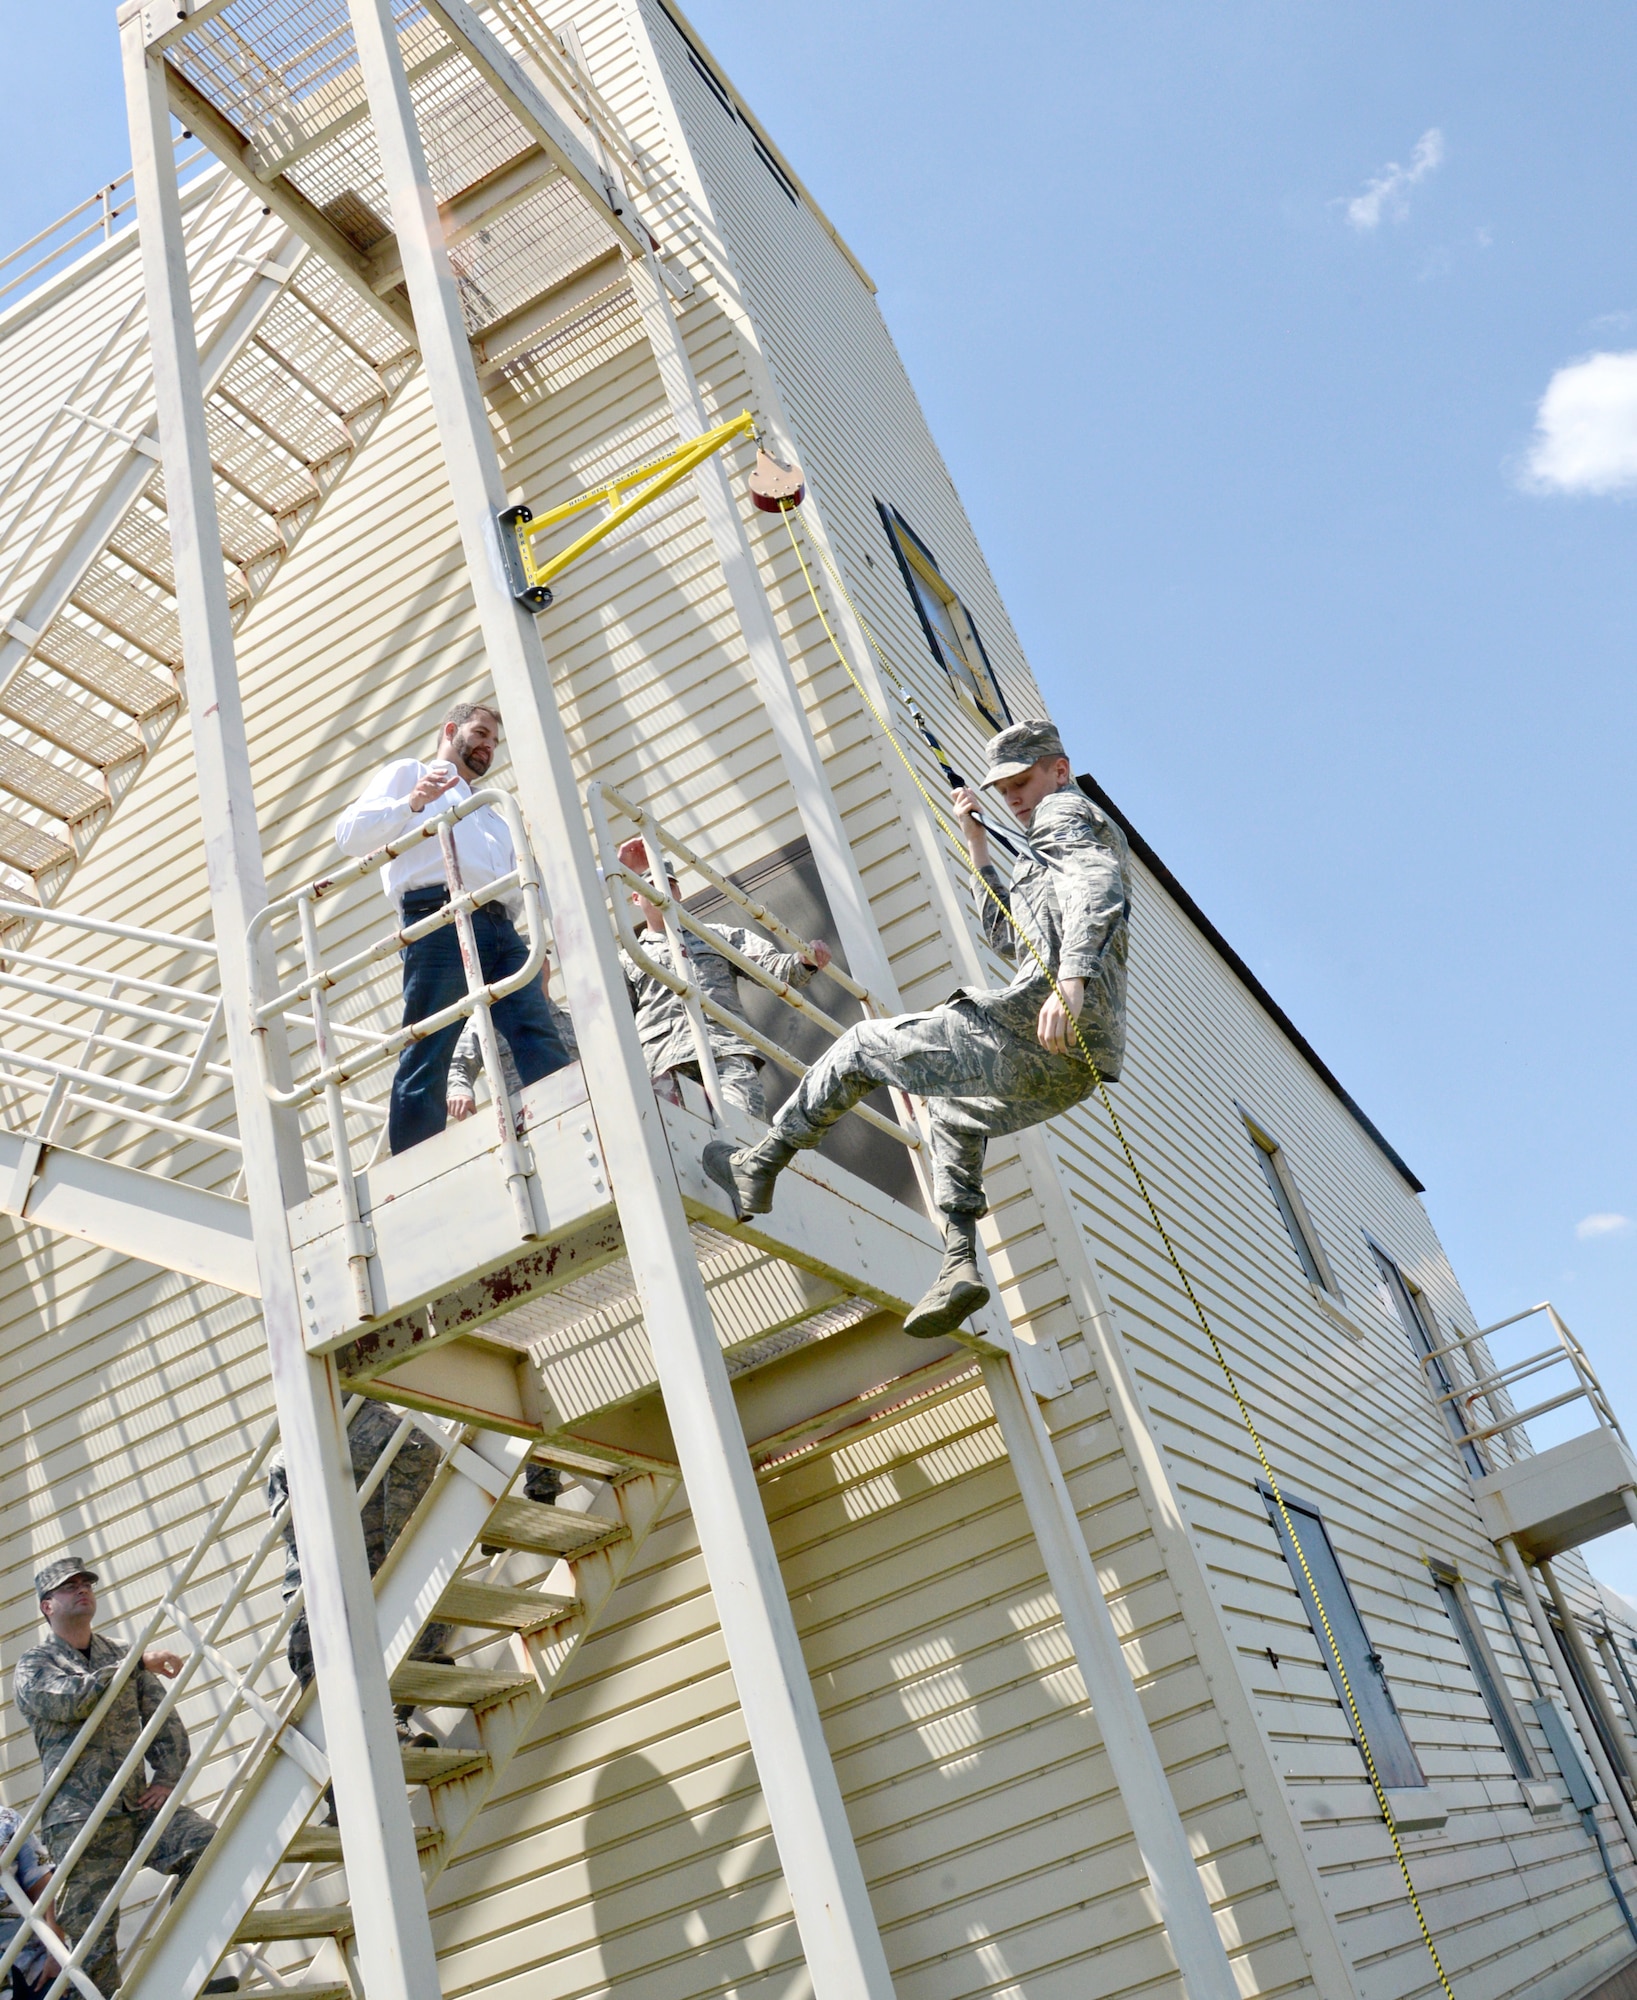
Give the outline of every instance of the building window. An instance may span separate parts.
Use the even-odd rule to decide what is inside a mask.
[[[1365,1232],[1367,1244],[1379,1271],[1386,1294],[1417,1355],[1424,1358],[1422,1371],[1430,1393],[1435,1396],[1467,1469],[1475,1477],[1483,1477],[1489,1469],[1476,1442],[1465,1437],[1470,1405],[1455,1393],[1457,1387],[1446,1356],[1437,1351],[1445,1346],[1434,1311],[1422,1291],[1411,1283],[1395,1260]]]
[[[1429,1559],[1429,1567],[1435,1587],[1468,1662],[1515,1776],[1522,1782],[1536,1780],[1540,1775],[1529,1749],[1523,1723],[1511,1701],[1498,1666],[1453,1563]]]
[[[1245,1124],[1256,1157],[1304,1273],[1311,1284],[1337,1299],[1341,1298],[1340,1288],[1330,1269],[1319,1238],[1290,1171],[1284,1151],[1263,1125],[1241,1106],[1236,1106]]]
[[[946,673],[962,703],[987,732],[996,732],[1013,720],[974,623],[952,587],[946,582],[932,553],[895,509],[877,502],[881,517],[932,654]]]
[[[792,204],[799,205],[799,197],[795,184],[766,143],[753,132],[752,145],[759,159]]]
[[[1386,1679],[1384,1663],[1371,1643],[1318,1509],[1285,1493],[1283,1509],[1266,1483],[1258,1484],[1296,1588],[1350,1729],[1356,1726],[1325,1626],[1334,1637],[1377,1775],[1386,1789],[1424,1788],[1428,1783],[1400,1718]],[[1301,1546],[1298,1553],[1285,1518],[1287,1512]],[[1321,1618],[1309,1577],[1324,1607]]]

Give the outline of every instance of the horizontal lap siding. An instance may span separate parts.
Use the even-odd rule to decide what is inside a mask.
[[[1457,1560],[1517,1703],[1532,1692],[1492,1601],[1500,1560],[1481,1532],[1464,1477],[1397,1319],[1379,1296],[1361,1229],[1386,1242],[1454,1330],[1475,1324],[1419,1202],[1140,866],[1133,926],[1130,1054],[1114,1099],[1163,1216],[1231,1362],[1282,1483],[1319,1505],[1423,1766],[1452,1809],[1446,1833],[1406,1840],[1429,1922],[1462,1993],[1570,1992],[1619,1922],[1593,1875],[1579,1826],[1529,1814],[1424,1564],[1430,1554]],[[1419,1992],[1429,1969],[1349,1731],[1257,1492],[1261,1466],[1117,1151],[1100,1109],[1059,1121],[1053,1135],[1121,1322],[1277,1767],[1286,1777],[1350,1949],[1372,1992]],[[1238,1097],[1279,1137],[1339,1280],[1356,1334],[1341,1329],[1311,1296],[1234,1104]],[[1486,1929],[1502,1881],[1517,1895],[1531,1885],[1502,1954]]]
[[[899,1994],[945,1998],[1020,1980],[1029,1994],[1173,1990],[1167,1949],[986,1399],[977,1387],[938,1408],[764,1476],[761,1488]],[[528,1969],[551,1961],[554,1992],[694,1996],[730,1976],[740,1991],[787,1991],[797,1960],[784,1894],[691,1528],[679,1509],[584,1647],[535,1744],[509,1773],[473,1844],[440,1886],[438,1927],[447,1991],[527,1992]],[[1232,1772],[1216,1751],[1207,1698],[1180,1648],[1167,1587],[1141,1565],[1123,1589],[1111,1583],[1129,1543],[1129,1486],[1104,1463],[1083,1503],[1092,1544],[1109,1569],[1113,1612],[1214,1892],[1230,1900],[1253,1991],[1281,1991],[1300,1973]]]

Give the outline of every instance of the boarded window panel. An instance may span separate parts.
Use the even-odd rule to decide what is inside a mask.
[[[816,864],[805,840],[797,841],[733,873],[730,878],[744,894],[759,902],[797,935],[829,941],[839,969],[849,970]],[[842,1119],[825,1137],[820,1150],[882,1191],[917,1208],[922,1206],[911,1157],[905,1147],[850,1117]],[[823,1029],[797,1015],[763,987],[743,979],[739,989],[745,1016],[759,1031],[811,1066],[834,1044]],[[805,991],[816,1006],[846,1026],[862,1016],[860,1004],[821,973]],[[711,889],[688,898],[692,913],[710,922],[755,928],[739,907]],[[795,1079],[770,1062],[761,1071],[769,1116],[774,1116],[794,1087]],[[885,1118],[895,1117],[891,1096],[881,1088],[865,1101]]]
[[[1437,1562],[1429,1565],[1438,1594],[1466,1657],[1515,1776],[1521,1781],[1538,1778],[1520,1721],[1507,1694],[1495,1660],[1452,1565]]]
[[[1381,1658],[1372,1645],[1318,1510],[1285,1494],[1283,1510],[1266,1484],[1259,1486],[1290,1571],[1350,1727],[1357,1729],[1325,1626],[1326,1619],[1336,1644],[1375,1768],[1383,1787],[1394,1789],[1425,1787],[1427,1782],[1394,1703]],[[1284,1518],[1287,1511],[1300,1543],[1299,1555]],[[1324,1607],[1321,1619],[1308,1579],[1309,1573]]]

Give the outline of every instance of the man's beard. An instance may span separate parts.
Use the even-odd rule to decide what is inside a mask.
[[[457,758],[469,771],[481,776],[486,772],[492,761],[493,751],[485,744],[468,744],[457,738],[455,749]]]

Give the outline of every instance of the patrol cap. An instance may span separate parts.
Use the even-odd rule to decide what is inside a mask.
[[[37,1598],[42,1600],[63,1584],[77,1576],[84,1575],[94,1582],[98,1580],[98,1573],[79,1555],[70,1555],[58,1559],[42,1568],[34,1577]]]
[[[1067,755],[1055,724],[1046,719],[1027,719],[1011,725],[994,736],[987,746],[988,766],[983,782],[989,784],[1020,775],[1042,758]]]

